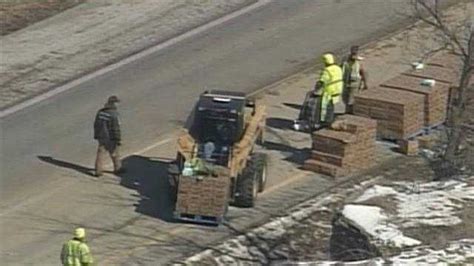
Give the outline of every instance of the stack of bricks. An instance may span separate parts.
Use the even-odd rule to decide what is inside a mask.
[[[435,55],[431,57],[427,60],[427,66],[433,66],[438,67],[444,69],[449,73],[451,73],[451,77],[447,80],[440,80],[440,82],[444,82],[450,85],[451,92],[449,98],[450,98],[450,102],[454,101],[457,96],[457,86],[459,86],[460,78],[460,73],[462,73],[463,63],[459,56],[453,54],[449,52],[443,52]],[[466,103],[467,108],[473,108],[470,110],[474,110],[473,103]],[[434,79],[438,81],[435,77]]]
[[[425,65],[423,69],[418,69],[420,70],[413,69],[403,73],[403,75],[416,77],[424,79],[432,79],[438,82],[445,83],[451,85],[455,84],[459,79],[459,70],[451,66],[445,65],[449,67],[443,67],[438,64],[429,64]]]
[[[410,92],[424,96],[424,126],[429,127],[438,125],[443,123],[446,119],[450,86],[445,83],[436,83],[433,87],[421,85],[422,80],[423,79],[411,76],[400,75],[383,83],[381,86],[400,91]]]
[[[460,57],[454,54],[447,52],[443,52],[445,53],[439,53],[431,57],[427,60],[427,65],[430,66],[435,66],[450,69],[450,71],[455,71],[459,74],[462,68],[462,60],[460,60]]]
[[[305,161],[304,165],[304,169],[335,177],[346,175],[371,167],[375,160],[376,121],[366,118],[348,115],[344,115],[337,119],[332,129],[325,129],[315,132],[313,136],[313,140],[311,158]]]
[[[377,121],[377,135],[379,138],[396,140],[409,138],[417,134],[423,130],[424,120],[424,96],[410,92],[379,87],[375,89],[362,92],[355,97],[354,114],[360,116],[370,118]]]
[[[228,193],[230,185],[230,177],[222,175],[217,177],[209,176],[200,178],[195,176],[189,177],[185,176],[181,176],[179,180],[177,203],[176,204],[176,211],[180,214],[198,215],[202,216],[221,217],[225,212],[225,210],[229,197]]]

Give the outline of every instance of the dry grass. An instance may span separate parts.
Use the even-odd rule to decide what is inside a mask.
[[[86,0],[8,0],[0,0],[0,35],[3,36],[23,28],[34,23],[54,15],[67,9],[77,5],[85,1]]]

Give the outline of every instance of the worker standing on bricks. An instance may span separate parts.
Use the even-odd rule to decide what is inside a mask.
[[[322,57],[325,67],[322,71],[320,75],[319,79],[316,83],[315,88],[315,92],[321,91],[321,99],[319,107],[319,114],[320,126],[330,126],[334,120],[334,108],[335,104],[339,102],[341,97],[343,87],[342,72],[341,68],[335,62],[334,56],[330,53],[325,53]]]
[[[123,172],[119,152],[119,148],[121,144],[121,135],[119,117],[117,109],[117,103],[119,103],[117,96],[110,96],[107,101],[104,107],[97,112],[94,124],[94,137],[98,142],[98,146],[95,167],[95,175],[98,177],[103,174],[103,157],[108,153],[113,161],[114,169],[114,173],[118,173]]]
[[[343,96],[343,100],[345,104],[346,108],[346,113],[353,114],[353,110],[354,98],[360,91],[368,89],[367,80],[367,75],[361,63],[362,58],[359,55],[359,46],[352,46],[350,50],[350,54],[348,58],[344,61],[342,66],[344,86]]]
[[[74,237],[68,241],[63,245],[60,257],[63,266],[79,266],[92,265],[93,261],[89,248],[85,242],[85,237],[86,233],[84,228],[76,228],[74,232]]]

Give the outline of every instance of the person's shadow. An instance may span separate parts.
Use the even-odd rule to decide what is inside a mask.
[[[41,155],[36,157],[38,158],[38,159],[44,162],[60,167],[74,170],[82,174],[85,174],[90,176],[94,176],[94,169],[90,168],[80,165],[57,159],[50,156],[45,156]]]
[[[283,159],[285,160],[295,164],[301,166],[305,163],[303,162],[310,157],[311,149],[308,148],[300,149],[284,144],[275,142],[267,141],[266,140],[263,146],[267,149],[270,150],[278,151],[282,153],[288,155]]]
[[[121,178],[120,185],[135,190],[138,194],[139,201],[135,204],[136,212],[157,218],[169,222],[174,221],[172,213],[174,208],[173,195],[168,178],[168,171],[171,161],[164,159],[147,157],[136,155],[132,155],[122,159],[122,163],[126,171],[115,175]],[[50,156],[37,156],[41,161],[55,165],[64,168],[71,169],[83,174],[93,176],[94,169],[54,158]]]

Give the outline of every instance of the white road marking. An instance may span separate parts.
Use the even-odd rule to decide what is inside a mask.
[[[78,180],[74,180],[71,182],[67,182],[63,184],[49,189],[45,192],[31,197],[23,201],[19,204],[13,205],[1,211],[0,212],[0,217],[5,216],[22,208],[26,206],[43,200],[49,197],[56,192],[64,190],[68,187],[72,187],[73,183],[78,182]],[[169,137],[160,141],[159,141],[132,154],[142,154],[148,151],[158,147],[167,144],[174,139]],[[110,163],[105,166],[110,168],[111,164]]]
[[[144,148],[141,150],[137,152],[133,153],[132,154],[136,155],[146,153],[146,152],[151,150],[159,146],[164,145],[175,139],[171,137],[168,138],[164,139],[156,143]]]
[[[65,84],[38,96],[20,103],[4,110],[0,111],[0,118],[3,118],[16,112],[45,100],[79,85],[80,84],[117,69],[123,66],[141,59],[192,37],[235,18],[272,2],[272,0],[260,0],[255,3],[203,25],[200,26],[183,34],[168,40],[155,46],[149,48],[143,51],[112,64],[92,73],[83,76]]]

